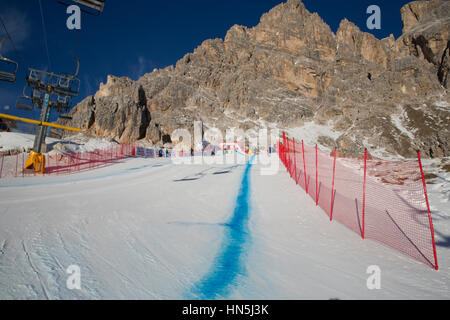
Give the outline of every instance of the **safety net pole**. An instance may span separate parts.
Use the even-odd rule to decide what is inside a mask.
[[[306,167],[305,158],[304,147],[304,143],[302,139],[302,152],[303,156],[304,172],[305,186],[305,190],[307,194],[308,192],[307,178]]]
[[[331,200],[330,217],[330,221],[332,221],[333,213],[333,209],[334,191],[335,174],[336,164],[336,158],[337,148],[334,149],[334,154],[333,171],[332,181],[331,196]]]
[[[433,251],[435,263],[435,269],[438,270],[438,266],[436,248],[435,242],[434,229],[432,220],[430,207],[427,192],[426,182],[423,170],[421,158],[420,151],[417,152],[418,156],[418,160],[420,168],[422,179],[424,191],[425,198],[427,207],[429,222],[430,226],[432,243],[433,247]]]
[[[297,180],[297,176],[296,159],[296,155],[295,142],[295,138],[293,138],[293,151],[294,157],[293,155],[294,161],[294,177],[295,177],[294,179],[296,183],[297,184],[298,184]]]
[[[316,194],[315,192],[316,200],[316,206],[318,206],[318,147],[316,143],[315,150],[315,155],[316,173],[316,178],[315,187]]]
[[[366,184],[367,166],[367,153],[368,153],[367,149],[365,149],[364,156],[364,173],[363,192],[363,199],[362,218],[362,237],[364,240],[365,236],[365,208],[366,190]]]

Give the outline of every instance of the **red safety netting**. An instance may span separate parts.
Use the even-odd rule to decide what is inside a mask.
[[[316,147],[310,147],[303,143],[287,138],[284,133],[282,140],[279,145],[279,156],[291,176],[324,211],[332,220],[336,220],[351,230],[359,234],[364,238],[374,239],[437,269],[438,267],[432,220],[427,197],[425,180],[419,153],[417,161],[390,161],[378,159],[369,155],[367,151],[360,157],[346,157],[338,154],[336,150],[332,152],[325,152]]]
[[[111,164],[127,157],[134,156],[136,149],[134,145],[122,144],[113,147],[86,152],[72,153],[50,153],[45,155],[45,166],[44,175],[64,174],[92,169]],[[30,153],[21,153],[14,155],[4,155],[0,156],[0,178],[17,177],[22,177],[37,174],[31,169],[24,169],[25,163]]]
[[[63,174],[96,168],[110,164],[127,157],[134,156],[146,158],[158,158],[160,150],[162,156],[170,158],[174,157],[176,153],[160,149],[148,148],[137,145],[123,144],[104,149],[98,149],[90,152],[70,153],[58,153],[54,152],[45,154],[45,166],[44,175]],[[23,169],[30,153],[19,153],[12,155],[0,155],[0,178],[23,177],[37,174],[31,169]],[[193,156],[211,155],[211,153],[219,149],[216,147],[209,146],[201,151],[194,151]],[[177,157],[191,157],[191,152],[187,151],[179,151]]]

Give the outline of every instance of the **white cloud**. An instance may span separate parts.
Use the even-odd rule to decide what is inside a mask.
[[[154,68],[154,65],[152,61],[142,56],[139,56],[136,64],[136,62],[133,63],[130,69],[130,76],[133,80],[137,80],[138,78],[142,76],[146,73],[152,72]]]

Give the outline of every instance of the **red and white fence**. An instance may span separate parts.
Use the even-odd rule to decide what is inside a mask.
[[[290,139],[283,133],[282,142],[279,143],[279,157],[296,183],[301,186],[332,220],[336,220],[351,230],[361,235],[363,239],[369,238],[381,242],[438,270],[434,232],[424,176],[419,152],[417,161],[390,161],[373,158],[367,151],[360,157],[344,157],[338,154],[336,149],[330,153],[320,150],[317,146],[311,147],[294,139]]]

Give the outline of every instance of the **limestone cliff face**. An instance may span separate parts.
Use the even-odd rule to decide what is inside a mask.
[[[404,27],[403,35],[397,40],[397,48],[400,54],[417,56],[435,65],[439,65],[445,50],[448,44],[450,33],[450,4],[446,1],[432,0],[434,1],[416,1],[406,5],[401,10]]]
[[[438,8],[442,5],[442,1],[436,0],[432,0],[428,1],[413,1],[409,3],[402,7],[401,12],[402,19],[403,25],[403,33],[405,33],[415,26],[425,17],[432,11]]]
[[[321,137],[320,143],[330,146],[337,145],[343,152],[356,154],[364,148],[384,148],[388,153],[411,157],[419,147],[427,156],[450,156],[450,99],[448,93],[450,3],[445,1],[414,1],[401,9],[404,28],[404,34],[397,40],[392,36],[382,40],[360,30],[356,25],[344,19],[335,35],[317,13],[310,13],[300,0],[288,0],[262,16],[259,24],[252,28],[235,25],[227,33],[225,39],[206,40],[192,53],[188,53],[176,65],[146,74],[137,81],[109,76],[107,81],[93,97],[88,97],[71,111],[73,118],[70,124],[84,128],[93,134],[113,138],[124,143],[146,138],[158,144],[179,127],[192,130],[194,120],[202,120],[206,127],[230,128],[239,127],[245,130],[272,122],[282,128],[301,126],[306,120],[329,126],[342,134],[339,138]]]

